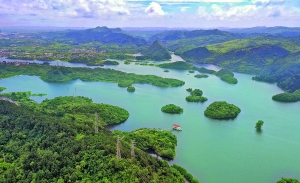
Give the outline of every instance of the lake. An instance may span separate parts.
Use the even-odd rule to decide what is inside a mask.
[[[300,120],[299,115],[300,103],[281,103],[271,100],[272,95],[283,92],[276,85],[253,81],[250,75],[235,73],[235,76],[238,80],[238,84],[234,85],[227,84],[214,75],[200,79],[194,77],[197,72],[190,74],[186,71],[170,70],[167,74],[162,68],[132,64],[126,66],[122,61],[119,66],[104,66],[113,69],[140,74],[152,74],[160,76],[179,79],[186,82],[184,86],[171,88],[161,88],[145,84],[134,84],[136,91],[132,93],[127,92],[125,88],[118,87],[116,83],[92,82],[83,82],[78,80],[67,83],[47,83],[34,76],[21,76],[0,80],[0,86],[8,87],[6,92],[19,91],[31,91],[35,93],[47,93],[47,97],[32,97],[39,102],[46,98],[53,98],[57,96],[74,95],[81,95],[92,98],[96,103],[106,103],[122,107],[129,111],[130,115],[129,119],[123,124],[113,127],[112,130],[130,131],[135,129],[144,127],[165,129],[169,128],[175,123],[180,125],[183,131],[172,131],[178,139],[175,159],[170,164],[175,163],[185,168],[203,183],[262,183],[275,182],[282,177],[292,177],[300,179]],[[241,112],[234,120],[215,120],[205,117],[203,113],[207,106],[215,101],[226,101],[241,108]],[[201,103],[187,103],[184,98],[189,95],[186,88],[201,89],[208,101]],[[171,103],[184,108],[183,114],[172,115],[161,112],[161,107]],[[261,133],[256,132],[254,125],[259,120],[265,121]],[[63,63],[69,66],[84,66],[84,64],[77,64]],[[203,65],[207,68],[219,69],[212,65]]]

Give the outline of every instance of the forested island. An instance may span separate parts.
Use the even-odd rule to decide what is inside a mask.
[[[128,92],[135,92],[135,87],[131,86],[128,86],[127,89]]]
[[[207,98],[202,96],[203,95],[203,91],[199,89],[196,89],[192,90],[192,88],[188,88],[187,91],[190,92],[190,95],[186,97],[186,101],[191,102],[204,102],[208,100]]]
[[[205,74],[197,74],[195,75],[194,76],[194,77],[199,78],[208,78],[209,76]]]
[[[173,114],[179,114],[183,113],[183,109],[181,107],[177,106],[174,104],[168,104],[166,105],[161,108],[162,113],[163,112]]]
[[[207,117],[215,119],[225,119],[234,118],[241,112],[240,108],[232,104],[230,104],[224,101],[216,101],[209,105],[204,112],[204,115]]]
[[[111,69],[95,68],[94,69],[88,68],[74,68],[59,66],[53,66],[38,64],[30,64],[19,66],[7,64],[0,64],[1,73],[0,74],[0,78],[5,78],[12,77],[18,75],[26,75],[39,76],[43,81],[50,82],[65,82],[74,80],[79,79],[83,81],[93,81],[110,82],[114,82],[121,83],[121,87],[125,83],[124,87],[129,87],[128,83],[150,84],[154,86],[165,87],[173,87],[180,86],[184,85],[184,82],[176,79],[164,78],[158,76],[152,75],[139,75],[132,73],[127,73]]]

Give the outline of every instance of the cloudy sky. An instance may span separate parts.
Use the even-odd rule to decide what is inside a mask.
[[[225,27],[243,27],[266,26],[281,26],[300,27],[300,0],[158,0],[154,1],[144,0],[0,0],[0,25],[3,26],[49,26],[72,27],[93,27],[97,26],[120,27],[197,27],[202,28]]]

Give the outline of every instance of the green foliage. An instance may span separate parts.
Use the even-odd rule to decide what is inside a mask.
[[[23,75],[21,74],[40,76],[41,79],[47,82],[66,82],[74,80],[79,79],[83,81],[90,81],[113,82],[117,82],[117,83],[125,81],[132,81],[132,83],[146,84],[150,84],[155,86],[164,87],[169,87],[180,86],[184,85],[184,82],[176,79],[167,78],[163,78],[158,76],[152,75],[139,75],[132,73],[127,73],[111,69],[95,68],[94,69],[88,68],[75,68],[56,66],[50,66],[38,64],[28,64],[30,65],[22,66],[4,65],[0,65],[1,72],[0,74],[0,78],[6,78],[18,75]]]
[[[1,92],[7,89],[6,87],[0,87],[0,92]]]
[[[176,154],[175,152],[175,148],[177,144],[177,139],[175,135],[174,136],[171,132],[164,130],[154,129],[140,128],[142,129],[138,129],[131,132],[123,132],[116,130],[113,131],[114,136],[118,136],[122,137],[122,141],[126,141],[129,143],[133,140],[135,141],[136,147],[137,147],[143,150],[154,150],[155,153],[160,156],[166,158],[172,159],[174,158]]]
[[[104,61],[103,64],[106,65],[119,65],[119,62],[115,61],[107,60],[108,61]]]
[[[37,112],[30,111],[22,107],[4,101],[0,101],[0,120],[1,148],[0,153],[5,155],[5,162],[1,162],[0,170],[1,174],[0,178],[0,182],[135,182],[139,183],[148,182],[165,182],[184,183],[184,178],[177,170],[169,166],[166,162],[153,157],[136,147],[135,150],[135,158],[131,158],[130,153],[130,146],[125,140],[121,140],[122,145],[121,149],[122,159],[116,160],[116,139],[111,132],[105,129],[99,129],[99,133],[94,133],[93,127],[87,126],[83,123],[76,125],[70,120],[62,120],[54,116]],[[176,142],[176,137],[169,132],[163,132],[160,134],[150,134],[146,133],[136,138],[137,144],[142,144],[144,141],[143,137],[150,137],[149,141],[153,143],[157,141],[162,140],[167,143],[158,143],[161,145],[154,145],[158,152],[162,153],[165,149],[170,148],[175,149]]]
[[[194,70],[196,70],[201,73],[214,74],[216,73],[216,71],[208,69],[207,69],[203,67],[200,68],[194,67]]]
[[[189,89],[185,89],[189,92],[190,92],[190,96],[188,96],[186,97],[186,101],[191,102],[204,102],[208,100],[207,98],[202,96],[203,94],[202,90],[198,89],[192,90],[192,88],[187,88]]]
[[[215,54],[214,53],[210,51],[205,47],[200,47],[196,48],[186,51],[181,54],[182,58],[189,61],[197,62],[201,62],[203,59],[211,57]]]
[[[283,93],[275,95],[272,98],[273,100],[283,102],[295,102],[300,101],[300,90],[296,90],[295,92],[291,93]]]
[[[171,59],[171,56],[167,49],[160,44],[159,41],[154,41],[150,46],[150,47],[142,52],[143,56],[147,59],[154,60],[167,60]],[[138,60],[138,57],[137,58]]]
[[[216,101],[209,105],[204,112],[204,115],[207,117],[215,119],[223,119],[234,118],[241,112],[240,108],[232,104],[228,104],[227,102],[223,101]]]
[[[256,123],[255,127],[257,130],[261,130],[262,127],[264,123],[264,121],[260,120]]]
[[[161,110],[162,112],[174,114],[179,114],[183,113],[183,109],[180,107],[173,104],[168,104],[164,106],[161,108]]]
[[[217,74],[215,75],[221,78],[221,80],[222,80],[230,84],[237,84],[238,80],[235,78],[234,77],[233,71],[232,73],[230,70],[226,69],[222,69],[220,70],[214,74]]]
[[[193,77],[200,78],[208,78],[209,76],[205,74],[197,74]]]
[[[169,72],[169,70],[164,70],[164,72]]]
[[[170,167],[172,167],[179,171],[185,178],[186,179],[191,183],[199,183],[199,181],[195,178],[191,175],[193,174],[188,173],[186,169],[182,167],[175,164],[174,164]]]
[[[123,63],[127,65],[131,64],[131,62],[126,60],[126,61]]]
[[[221,80],[222,80],[230,84],[237,84],[238,82],[238,80],[230,75],[226,74],[227,75],[223,75],[221,78]]]
[[[58,117],[65,121],[74,121],[76,125],[78,123],[83,123],[90,126],[93,126],[95,118],[96,111],[98,115],[99,126],[109,125],[114,124],[118,124],[124,122],[128,119],[129,115],[128,111],[124,109],[119,107],[106,104],[100,104],[94,103],[90,98],[78,96],[78,97],[67,96],[65,97],[57,97],[50,100],[46,99],[40,104],[35,108],[35,111],[40,112],[54,116]]]
[[[135,87],[131,86],[128,86],[127,91],[130,92],[135,92]]]
[[[40,93],[38,94],[31,94],[31,96],[47,96],[47,94]]]
[[[186,97],[186,101],[191,102],[204,102],[208,100],[206,97],[200,96],[193,96],[191,95]]]
[[[66,32],[64,36],[65,37],[69,38],[79,43],[92,42],[99,42],[107,44],[119,44],[117,45],[133,44],[139,46],[141,46],[146,45],[146,41],[142,38],[136,37],[129,35],[121,29],[119,28],[112,29],[105,27],[95,27],[97,28],[93,28],[84,30],[71,30]]]
[[[187,90],[186,88],[186,91],[191,92],[193,91],[192,88],[188,88]]]
[[[229,75],[233,77],[234,76],[233,72],[227,69],[223,69],[225,68],[222,69],[215,73],[217,74],[214,75],[221,77],[225,75]]]
[[[159,64],[158,67],[163,68],[173,69],[180,70],[189,70],[193,69],[194,66],[193,65],[186,62],[180,61],[176,61],[178,62],[173,62],[169,63]]]
[[[118,84],[119,87],[128,87],[132,85],[133,83],[133,81],[127,80],[123,80],[125,81],[120,81]]]
[[[199,89],[195,89],[189,93],[193,96],[202,96],[203,92],[203,91]]]
[[[300,183],[300,181],[296,180],[298,179],[288,178],[282,178],[282,179],[277,181],[277,183]]]
[[[189,73],[194,73],[194,70],[189,70]]]

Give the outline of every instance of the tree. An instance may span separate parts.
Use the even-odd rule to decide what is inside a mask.
[[[264,123],[264,121],[260,120],[256,123],[255,127],[257,130],[261,130],[262,127]]]

